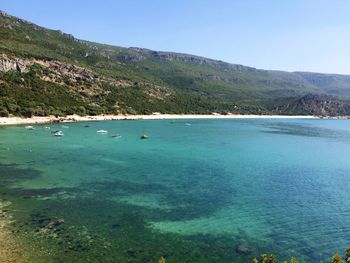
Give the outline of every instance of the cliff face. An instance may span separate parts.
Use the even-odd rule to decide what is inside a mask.
[[[169,52],[152,51],[152,50],[141,48],[137,48],[133,47],[128,49],[130,54],[118,57],[122,61],[140,61],[146,59],[152,59],[162,61],[175,61],[189,63],[196,65],[207,66],[205,67],[210,67],[222,70],[227,69],[242,71],[249,71],[253,72],[258,70],[254,68],[236,64],[232,64],[217,60],[205,58],[203,57],[185,54]]]
[[[27,73],[33,65],[37,65],[41,67],[45,73],[40,75],[44,81],[45,80],[57,83],[62,83],[64,78],[69,81],[73,82],[77,82],[77,79],[80,79],[84,81],[89,81],[91,82],[98,78],[97,76],[90,71],[80,67],[58,61],[52,60],[28,59],[21,58],[13,56],[9,56],[5,54],[0,54],[0,71],[4,72],[15,71],[21,73]]]
[[[11,71],[26,72],[28,71],[27,68],[32,63],[27,60],[22,59],[18,58],[11,58],[4,54],[0,54],[0,71],[2,71],[6,72]]]

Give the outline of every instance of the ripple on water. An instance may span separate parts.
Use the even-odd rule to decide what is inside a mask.
[[[192,120],[191,126],[171,125],[166,121],[132,122],[106,122],[94,123],[94,128],[115,131],[124,136],[118,143],[110,137],[100,136],[78,123],[69,125],[63,140],[56,140],[42,128],[29,133],[23,129],[9,128],[1,130],[4,139],[1,146],[10,147],[11,151],[0,150],[0,154],[7,158],[0,167],[0,181],[1,193],[18,202],[17,206],[24,210],[23,218],[33,210],[49,218],[64,218],[65,222],[61,232],[63,244],[75,241],[77,251],[73,252],[66,247],[68,255],[83,259],[99,255],[112,260],[115,256],[126,261],[140,262],[145,258],[153,263],[162,255],[176,262],[188,262],[190,257],[193,261],[212,262],[219,258],[224,262],[246,262],[254,253],[267,252],[275,252],[287,257],[295,255],[303,262],[315,262],[329,258],[334,251],[345,249],[350,235],[350,195],[348,190],[350,185],[350,155],[349,140],[350,122],[335,122],[307,120],[210,120],[200,121]],[[235,249],[238,245],[249,246],[253,254],[240,258]],[[150,134],[150,139],[145,143],[140,142],[139,135],[143,130]],[[88,241],[85,234],[83,240],[77,240],[82,233],[87,233],[93,240]],[[155,251],[162,251],[154,257],[150,256]],[[89,243],[89,249],[85,250],[85,241]]]

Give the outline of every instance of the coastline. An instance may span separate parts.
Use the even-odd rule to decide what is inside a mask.
[[[11,232],[9,228],[13,221],[11,216],[6,213],[6,209],[3,209],[10,205],[10,203],[8,202],[4,202],[0,199],[0,258],[1,262],[16,262],[19,258],[20,253],[19,244],[15,241],[17,241],[15,235]]]
[[[28,246],[28,241],[27,236],[31,237],[32,233],[37,233],[35,232],[29,231],[30,235],[25,236],[26,238],[23,238],[23,235],[17,236],[17,238],[16,237],[15,235],[20,235],[16,233],[18,232],[11,232],[11,228],[12,229],[16,230],[17,225],[14,225],[14,226],[10,228],[11,225],[7,225],[7,231],[1,232],[4,230],[0,228],[0,263],[1,261],[2,263],[1,258],[6,259],[4,262],[18,262],[19,257],[20,259],[24,258],[28,261],[19,261],[22,262],[33,262],[35,261],[31,261],[27,260],[27,258],[31,258],[32,259],[35,255],[37,258],[41,257],[42,253],[45,253],[45,257],[42,257],[46,259],[54,258],[55,253],[54,255],[55,250],[53,249],[46,249],[48,248],[44,245],[43,247],[41,241],[46,239],[42,239],[38,242],[39,239],[31,239],[36,241],[38,245],[34,246],[30,241]],[[34,224],[30,226],[35,226],[37,231],[39,229],[41,234],[42,225],[40,229],[37,224],[38,223],[32,223],[30,224]],[[3,202],[4,206],[2,207],[6,208],[9,204],[10,206],[11,204],[7,202]],[[67,232],[62,232],[65,234],[72,230],[71,229],[70,227],[63,231],[67,231]],[[106,116],[97,116],[93,118],[101,118],[105,119]],[[131,123],[133,127],[134,125],[138,125],[138,122],[129,122]],[[21,224],[26,221],[20,221],[19,219],[19,223],[18,226],[21,226]],[[17,209],[9,209],[9,211],[18,211]],[[180,121],[183,125],[186,121],[177,120]],[[164,123],[166,126],[169,121],[164,121]],[[25,127],[18,126],[18,129],[22,129]],[[233,245],[229,245],[234,248],[232,249],[238,249]],[[292,118],[296,118],[298,116],[289,116]],[[105,225],[112,225],[113,222],[109,223]],[[35,262],[37,262],[46,262],[42,260],[40,261],[39,260]],[[49,214],[43,213],[41,214],[46,216]],[[119,220],[111,219],[114,220],[119,223],[120,225]],[[270,116],[263,116],[264,118],[268,118]],[[2,218],[0,216],[0,227]],[[119,124],[126,124],[128,123],[123,122]],[[83,126],[84,123],[80,123],[80,126]],[[283,116],[278,116],[278,118],[283,118]],[[232,120],[232,124],[237,121]],[[178,118],[184,117],[188,117],[186,116],[181,116]],[[0,209],[1,207],[1,200],[0,198]],[[209,116],[207,117],[213,118],[213,116]],[[234,116],[230,116],[231,120]],[[214,116],[214,119],[219,117]],[[250,119],[254,116],[249,116]],[[99,123],[95,122],[96,126]],[[5,250],[1,251],[2,247]],[[50,197],[51,193],[47,195]],[[11,212],[6,213],[10,215]],[[171,129],[173,128],[169,126],[170,130]],[[193,116],[194,117],[192,118],[197,117],[199,116]],[[4,130],[3,128],[4,132],[6,132],[5,128]],[[68,193],[66,196],[70,196]],[[66,222],[70,222],[67,219]],[[48,225],[47,224],[47,223],[42,226]],[[156,115],[153,119],[157,117]],[[320,122],[318,121],[316,119],[316,122]],[[35,211],[40,211],[39,209]],[[141,122],[140,125],[143,125]],[[15,240],[16,239],[20,239],[15,241]],[[147,123],[146,121],[143,123]],[[137,201],[136,199],[136,203],[137,205]],[[147,201],[145,204],[147,205]],[[1,216],[1,212],[0,210],[0,214]],[[39,217],[40,221],[41,217]],[[18,228],[19,230],[22,228]],[[46,228],[43,230],[47,230]],[[55,150],[52,151],[56,152]],[[45,261],[48,262],[49,260]],[[24,229],[27,230],[27,228]],[[25,253],[25,255],[22,254]],[[113,116],[108,116],[111,117]],[[35,150],[34,153],[36,152]],[[95,155],[90,155],[93,156]],[[23,232],[23,227],[22,230]],[[41,235],[40,238],[42,237]],[[96,242],[98,241],[93,241]],[[226,242],[229,243],[231,242]]]
[[[195,114],[154,114],[150,115],[103,115],[89,116],[69,115],[65,117],[45,116],[46,117],[34,116],[30,118],[12,117],[0,117],[0,126],[11,125],[37,124],[54,123],[79,122],[88,121],[97,121],[120,120],[151,120],[174,119],[320,119],[321,117],[310,115],[242,115],[238,114],[224,115],[209,114],[205,115]],[[342,118],[346,118],[348,117],[337,116],[339,117],[333,117],[337,119]]]

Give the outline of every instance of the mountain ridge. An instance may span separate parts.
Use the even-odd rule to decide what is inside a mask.
[[[292,108],[280,107],[280,101],[292,102],[310,94],[321,99],[331,95],[333,101],[342,101],[331,105],[342,105],[350,99],[350,76],[339,74],[329,74],[306,72],[292,72],[258,69],[251,67],[198,56],[174,52],[154,51],[149,49],[134,47],[125,48],[78,39],[71,35],[58,30],[50,30],[1,11],[0,16],[0,90],[3,94],[0,103],[0,113],[17,115],[32,114],[66,114],[70,113],[91,114],[113,113],[146,114],[156,111],[166,113],[198,113],[223,112],[265,114],[275,113],[284,114],[293,114]],[[51,87],[50,96],[57,96],[62,91],[75,99],[63,105],[57,100],[54,104],[45,99],[38,99],[33,90],[33,80],[36,86]],[[22,72],[12,64],[24,60],[32,61],[26,70]],[[67,73],[67,69],[75,70],[78,68],[85,69],[73,77]],[[30,89],[33,97],[24,99],[18,95]],[[334,115],[338,111],[334,108],[315,112]],[[95,76],[92,81],[80,75],[85,70]],[[10,57],[12,71],[5,71],[3,66]],[[305,113],[310,112],[305,104],[305,110],[298,108],[298,112]],[[86,110],[77,111],[75,103]],[[47,61],[53,61],[55,65],[52,69]],[[122,87],[117,84],[122,82],[129,84]],[[18,105],[13,108],[8,104]],[[344,107],[339,112],[344,114]],[[18,106],[21,110],[14,111]],[[44,87],[41,92],[46,92]]]

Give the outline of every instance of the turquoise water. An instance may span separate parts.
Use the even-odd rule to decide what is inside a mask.
[[[35,243],[48,238],[56,262],[100,261],[104,262],[155,262],[162,255],[170,262],[246,262],[262,252],[274,253],[284,258],[295,256],[302,262],[318,262],[329,259],[335,251],[343,251],[350,243],[350,120],[261,120],[253,119],[248,120],[199,120],[115,121],[65,124],[70,128],[62,128],[61,124],[50,125],[51,131],[43,125],[36,125],[34,130],[27,130],[22,126],[0,128],[0,199],[12,201],[12,212],[18,221],[17,226],[23,233],[33,233]],[[54,236],[39,234],[53,218],[64,218],[64,223],[55,230]],[[56,129],[63,130],[65,137],[53,137],[49,132]],[[242,253],[235,248],[240,245],[248,247],[250,252]],[[147,140],[138,139],[144,131],[151,137]],[[108,134],[95,133],[99,129],[109,130]],[[120,134],[121,138],[112,138],[113,134]]]

